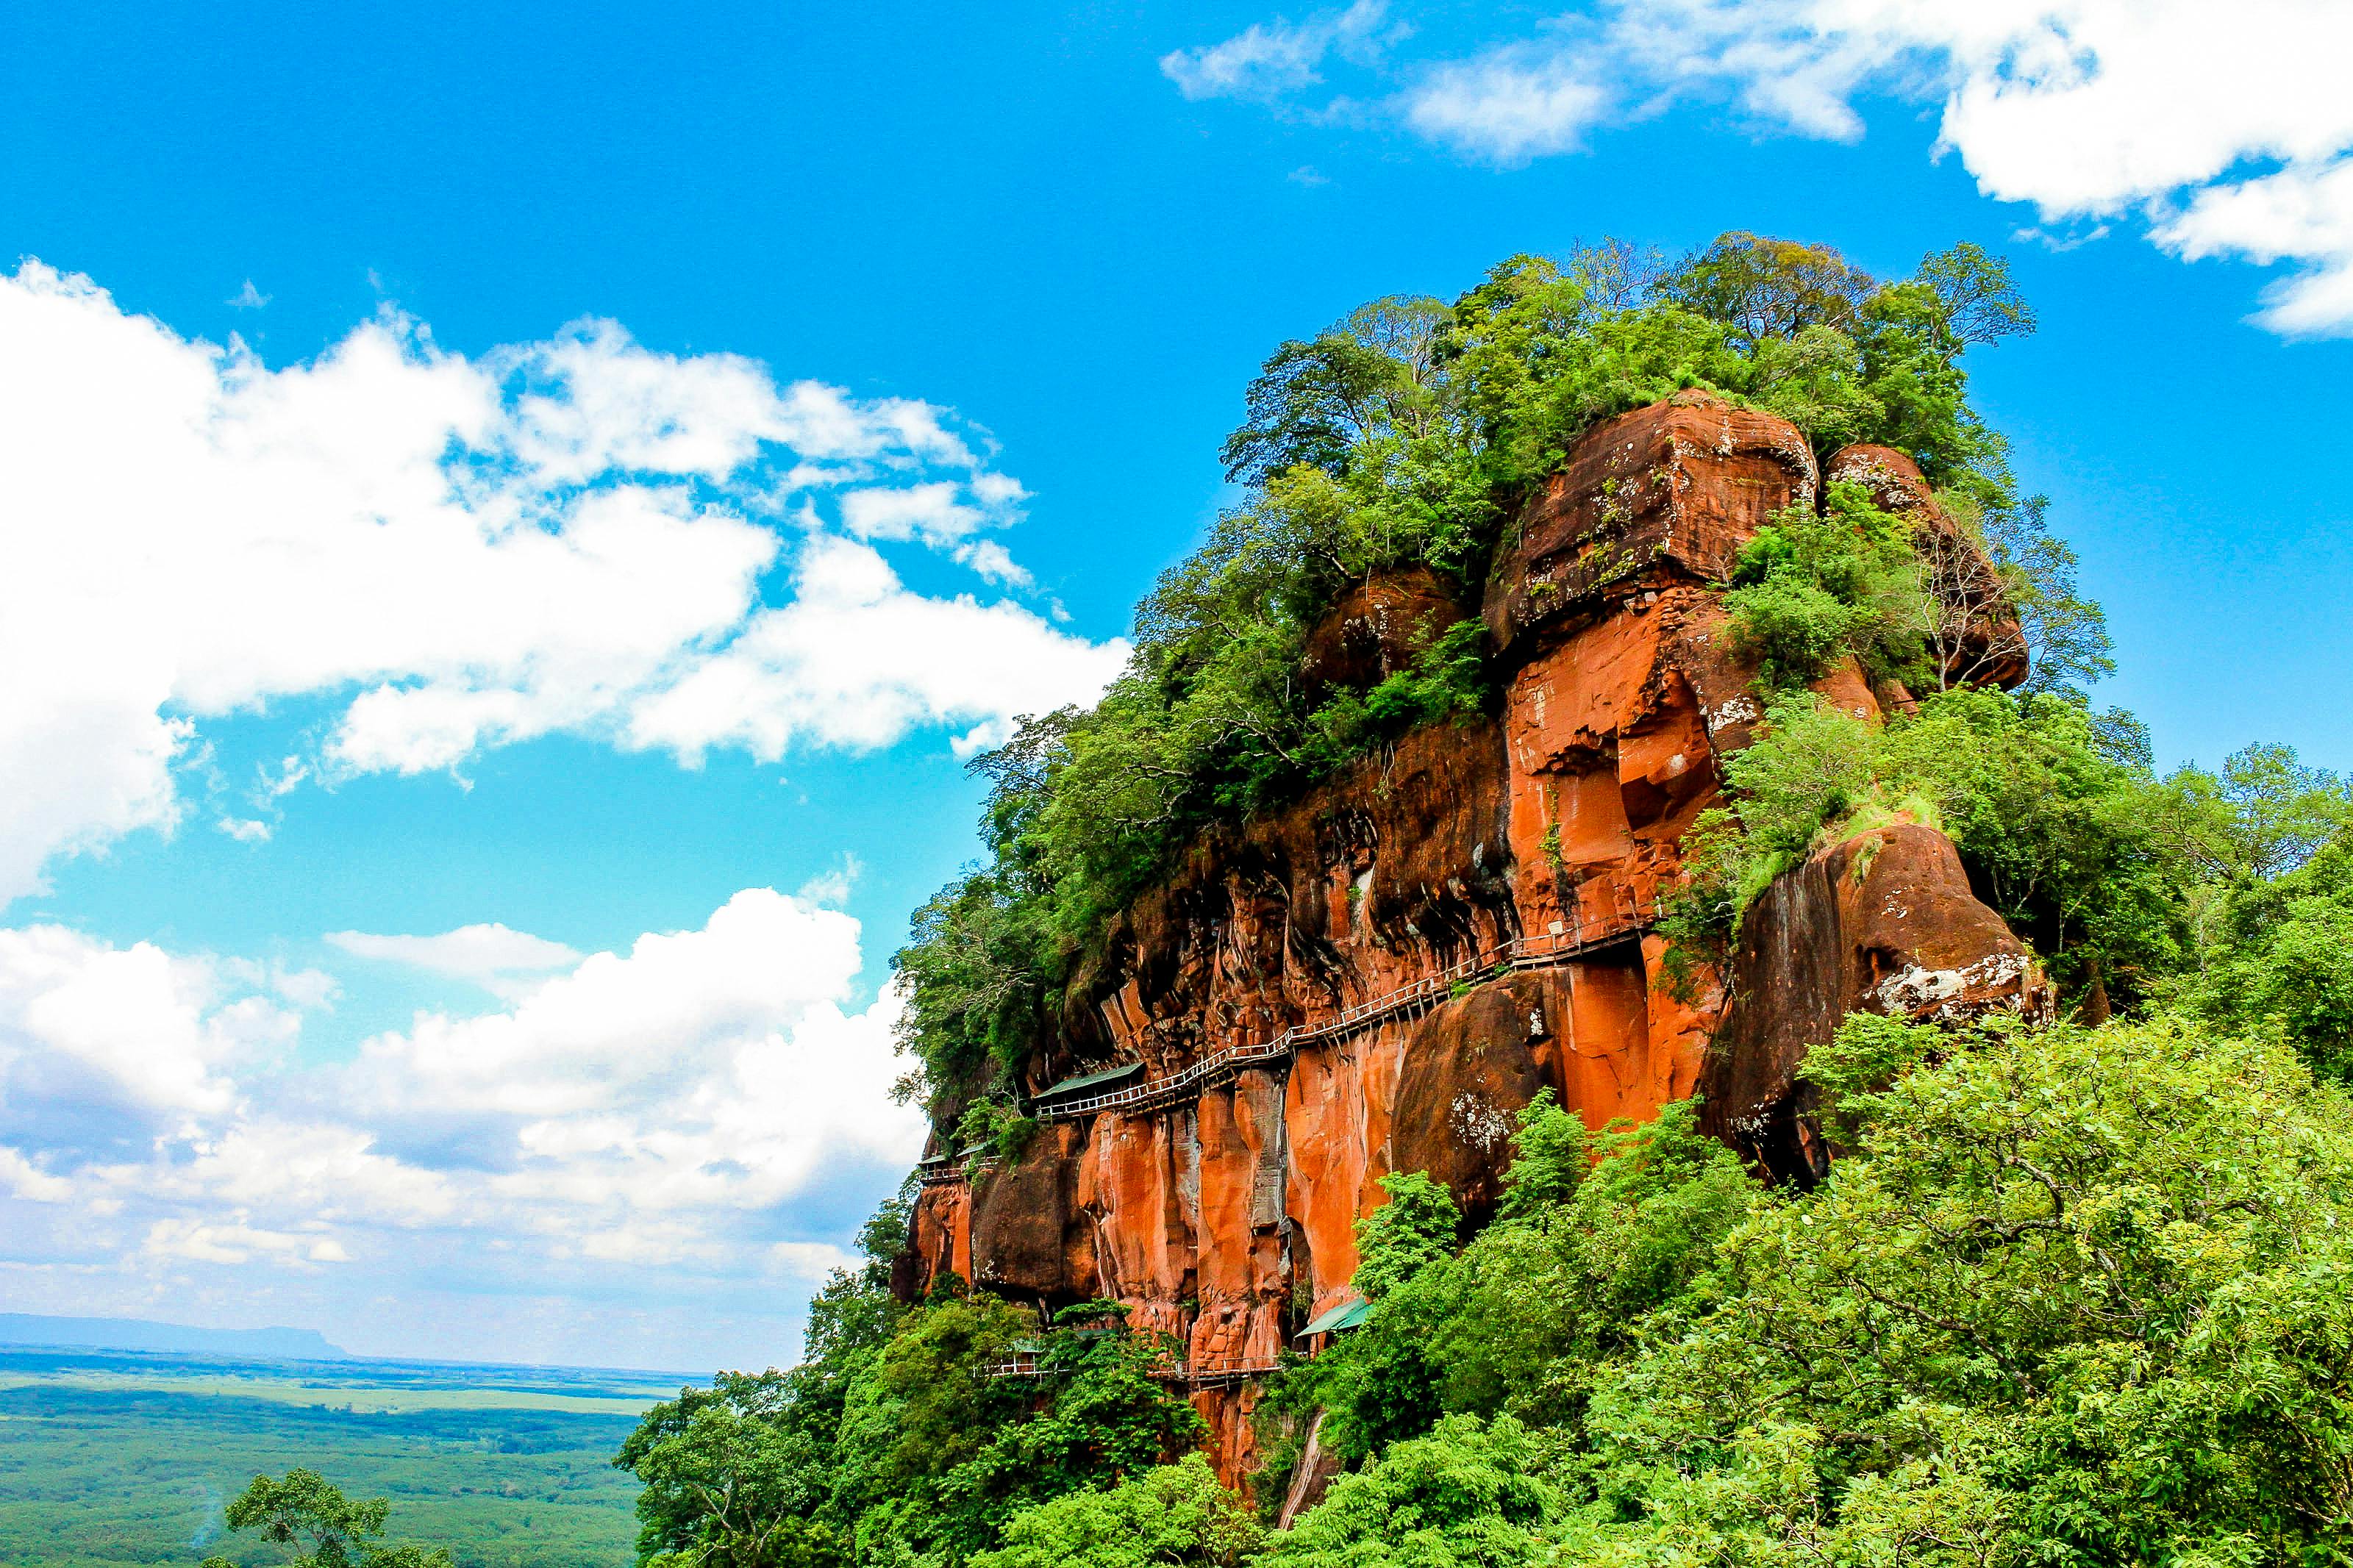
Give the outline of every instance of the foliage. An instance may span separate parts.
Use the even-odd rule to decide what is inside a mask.
[[[807,1360],[789,1373],[728,1373],[652,1409],[613,1461],[641,1478],[639,1563],[652,1568],[799,1568],[800,1564],[913,1561],[956,1563],[997,1546],[1007,1522],[1026,1509],[1139,1472],[1193,1446],[1202,1430],[1199,1415],[1151,1375],[1168,1348],[1139,1336],[1057,1332],[1044,1337],[1043,1379],[994,1377],[988,1372],[1044,1333],[1033,1314],[990,1296],[940,1298],[911,1310],[891,1303],[881,1258],[858,1271],[839,1271],[813,1308]],[[868,1244],[886,1246],[899,1223],[887,1213]]]
[[[1258,1563],[1265,1568],[1448,1568],[1532,1561],[1546,1532],[1565,1513],[1565,1495],[1546,1473],[1544,1445],[1529,1429],[1507,1415],[1491,1424],[1463,1415],[1441,1419],[1427,1435],[1398,1443],[1371,1468],[1337,1479],[1324,1500],[1293,1529],[1275,1537]]]
[[[1771,706],[1754,742],[1724,763],[1733,809],[1719,808],[1698,826],[1672,935],[1705,954],[1719,954],[1746,902],[1821,841],[1903,816],[1943,828],[1954,840],[1976,890],[2033,947],[2065,988],[2125,1003],[2141,997],[2186,962],[2190,938],[2186,891],[2196,877],[2163,823],[2158,784],[2137,759],[2118,756],[2095,718],[2077,704],[2044,694],[1965,689],[1929,695],[1916,711],[1873,726],[1799,692]]]
[[[1760,1197],[1722,1248],[1705,1297],[1599,1400],[1598,1458],[1610,1486],[1641,1489],[1650,1506],[1703,1504],[1708,1486],[1778,1468],[1831,1518],[1852,1497],[1917,1524],[1947,1512],[2001,1561],[2164,1562],[2221,1551],[2237,1562],[2315,1562],[2346,1550],[2352,1458],[2353,1241],[2343,1226],[2353,1184],[2353,1130],[2345,1105],[2279,1047],[2152,1024],[2039,1031],[2000,1026],[1959,1042],[1926,1037],[1910,1052],[1923,1064],[1882,1084],[1888,1031],[1825,1049],[1811,1070],[1835,1095],[1859,1142],[1813,1194]]]
[[[2275,1030],[2319,1072],[2340,1081],[2353,1079],[2353,838],[2341,837],[2270,881],[2231,888],[2221,898],[2212,939],[2201,954],[2202,963],[2178,988],[2189,1009],[2222,1028]]]
[[[375,1541],[384,1531],[389,1506],[387,1499],[353,1500],[315,1471],[297,1467],[278,1479],[259,1473],[226,1510],[226,1526],[232,1531],[253,1530],[265,1541],[289,1550],[285,1560],[295,1568],[453,1568],[446,1549],[382,1545]],[[228,1559],[217,1556],[206,1558],[204,1568],[235,1568]]]
[[[1378,1184],[1388,1201],[1354,1224],[1359,1259],[1352,1282],[1369,1299],[1377,1300],[1412,1279],[1422,1268],[1452,1254],[1461,1221],[1461,1211],[1447,1188],[1423,1173],[1393,1173],[1381,1177]]]
[[[978,1151],[975,1158],[1011,1162],[1018,1159],[1036,1133],[1039,1123],[1015,1108],[994,1100],[977,1100],[967,1107],[956,1125],[954,1140],[956,1149]]]
[[[1904,522],[1876,507],[1862,484],[1841,480],[1829,486],[1823,511],[1798,506],[1779,511],[1742,550],[1724,605],[1730,615],[1729,637],[1736,653],[1757,660],[1759,682],[1769,691],[1790,691],[1818,679],[1838,659],[1853,655],[1873,675],[1926,684],[1926,629],[1915,623],[1925,596],[1920,590],[1921,560]]]
[[[1608,1133],[1592,1175],[1563,1186],[1568,1138],[1536,1107],[1523,1128],[1523,1166],[1556,1202],[1528,1203],[1387,1298],[1366,1330],[1307,1370],[1345,1393],[1329,1373],[1412,1297],[1440,1395],[1419,1426],[1395,1431],[1261,1560],[1268,1563],[1418,1562],[1782,1564],[2334,1562],[2353,1538],[2353,1107],[2274,1040],[2211,1035],[2178,1020],[2029,1030],[2011,1019],[1960,1034],[1858,1016],[1805,1067],[1845,1151],[1810,1193],[1757,1186],[1676,1108],[1654,1129]]]
[[[1014,1515],[1004,1528],[1004,1547],[972,1558],[972,1568],[1237,1568],[1253,1557],[1262,1533],[1239,1497],[1220,1486],[1204,1457],[1195,1452],[1173,1465],[1156,1467],[1105,1490],[1075,1491]]]
[[[2353,784],[2330,772],[2301,764],[2292,747],[2257,743],[2231,755],[2216,775],[2187,766],[2167,778],[2169,825],[2185,852],[2211,881],[2242,889],[2299,869],[2326,846],[2353,827]]]
[[[1508,1415],[1573,1426],[1586,1399],[1585,1371],[1627,1347],[1626,1328],[1688,1286],[1690,1268],[1746,1204],[1749,1183],[1734,1155],[1698,1132],[1691,1105],[1672,1105],[1650,1125],[1615,1124],[1596,1135],[1545,1092],[1521,1112],[1499,1217],[1456,1257],[1434,1203],[1410,1247],[1366,1251],[1354,1282],[1376,1302],[1366,1322],[1314,1363],[1286,1374],[1285,1404],[1323,1407],[1327,1445],[1353,1460],[1425,1430],[1442,1415]]]

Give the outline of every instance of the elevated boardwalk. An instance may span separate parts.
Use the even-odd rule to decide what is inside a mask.
[[[1148,1373],[1154,1380],[1192,1388],[1208,1388],[1232,1386],[1278,1370],[1280,1363],[1277,1359],[1229,1357],[1193,1362],[1163,1363]],[[982,1365],[980,1374],[987,1378],[1023,1378],[1042,1379],[1070,1375],[1071,1367],[1044,1365],[1037,1353],[1018,1353],[1008,1359]]]
[[[1656,908],[1535,936],[1523,936],[1487,952],[1476,954],[1403,987],[1367,999],[1328,1018],[1293,1026],[1265,1041],[1227,1047],[1166,1078],[1074,1098],[1055,1099],[1051,1089],[1032,1099],[1031,1114],[1043,1121],[1076,1121],[1109,1111],[1145,1115],[1197,1100],[1204,1090],[1229,1080],[1249,1068],[1292,1059],[1299,1049],[1364,1032],[1399,1017],[1419,1017],[1451,997],[1457,984],[1567,963],[1641,940],[1655,921]]]

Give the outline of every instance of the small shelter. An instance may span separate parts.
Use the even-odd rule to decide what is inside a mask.
[[[1056,1104],[1108,1091],[1141,1076],[1145,1069],[1143,1061],[1123,1063],[1107,1069],[1066,1079],[1031,1097],[1029,1107],[1033,1114]]]
[[[1360,1296],[1339,1302],[1320,1314],[1294,1335],[1294,1340],[1304,1343],[1311,1358],[1319,1353],[1329,1342],[1331,1336],[1358,1328],[1366,1321],[1371,1306],[1370,1301]]]

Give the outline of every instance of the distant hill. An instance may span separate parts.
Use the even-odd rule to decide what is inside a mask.
[[[186,1353],[205,1353],[297,1360],[351,1359],[348,1353],[311,1330],[280,1327],[242,1330],[210,1329],[140,1320],[56,1317],[0,1312],[0,1344],[97,1348]]]

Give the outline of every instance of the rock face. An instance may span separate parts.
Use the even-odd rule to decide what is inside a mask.
[[[1499,720],[1421,729],[1276,814],[1205,837],[1178,871],[1115,922],[1102,959],[1071,984],[1060,1039],[1029,1067],[1029,1090],[1114,1063],[1141,1062],[1148,1084],[1219,1056],[1339,1023],[1175,1103],[1050,1121],[1018,1163],[923,1190],[903,1290],[947,1269],[1011,1297],[1055,1305],[1102,1296],[1127,1303],[1132,1324],[1177,1335],[1197,1374],[1264,1365],[1314,1315],[1349,1299],[1356,1220],[1384,1201],[1381,1176],[1428,1170],[1478,1215],[1493,1205],[1515,1112],[1547,1086],[1596,1128],[1705,1089],[1715,1129],[1774,1174],[1805,1178],[1821,1158],[1792,1076],[1807,1047],[1854,1006],[1904,1013],[2035,1005],[2040,978],[1999,919],[1972,897],[1950,844],[1931,829],[1901,824],[1838,845],[1784,879],[1750,917],[1733,971],[1677,997],[1651,924],[1694,818],[1721,797],[1720,759],[1745,744],[1759,714],[1746,669],[1724,648],[1720,584],[1744,542],[1778,508],[1816,502],[1822,481],[1805,439],[1782,420],[1685,393],[1598,426],[1525,506],[1478,605],[1509,672]],[[1366,586],[1339,605],[1308,646],[1312,679],[1368,686],[1466,611],[1437,579],[1417,573]],[[1232,1376],[1196,1381],[1221,1475],[1233,1481],[1254,1468],[1253,1387]],[[1922,522],[1966,543],[1898,453],[1834,454],[1831,474],[1866,477]],[[1881,700],[1852,663],[1817,683],[1826,700],[1873,719]]]

